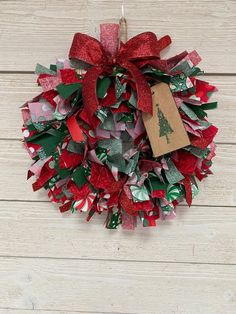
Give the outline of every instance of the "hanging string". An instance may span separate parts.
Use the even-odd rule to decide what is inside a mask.
[[[124,42],[124,43],[126,42],[128,38],[127,27],[127,22],[125,16],[125,0],[122,0],[121,9],[121,15],[122,13],[120,20],[119,19],[120,29],[120,42]]]

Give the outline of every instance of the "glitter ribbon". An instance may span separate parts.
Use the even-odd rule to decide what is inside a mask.
[[[125,44],[121,43],[120,48],[112,51],[112,54],[107,48],[113,40],[113,49],[114,47],[114,40],[118,43],[118,37],[115,38],[112,29],[111,24],[106,24],[100,26],[103,31],[106,27],[110,29],[107,37],[105,38],[101,36],[101,42],[94,38],[85,34],[79,33],[75,34],[69,54],[69,58],[78,60],[90,65],[92,66],[87,71],[84,77],[82,90],[84,102],[84,108],[90,120],[91,121],[94,114],[98,108],[98,100],[96,92],[97,80],[100,75],[111,73],[114,66],[118,65],[124,68],[129,72],[136,84],[137,96],[137,105],[138,109],[144,112],[152,113],[152,100],[150,88],[145,78],[139,69],[136,62],[138,61],[157,60],[160,58],[160,52],[172,42],[168,35],[158,40],[155,34],[151,32],[145,32],[137,35],[126,42]],[[117,30],[115,34],[118,34]]]

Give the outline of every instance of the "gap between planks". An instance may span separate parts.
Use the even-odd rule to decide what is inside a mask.
[[[3,202],[7,202],[11,203],[11,202],[28,203],[46,203],[51,204],[51,201],[47,200],[28,200],[10,199],[6,199],[0,198],[0,203]],[[197,207],[201,207],[216,208],[223,208],[221,207],[223,206],[218,206],[209,204],[205,205],[197,204],[195,204],[191,206]],[[226,208],[233,208],[236,206],[232,205],[224,205],[223,207]],[[181,204],[181,207],[190,207],[186,204]]]
[[[35,256],[13,255],[0,255],[0,260],[1,258],[6,259],[4,258],[11,259],[24,259],[31,260],[29,259],[36,260],[34,259],[43,260],[59,260],[64,261],[62,260],[81,261],[101,261],[112,262],[133,263],[137,263],[141,264],[144,263],[165,264],[181,264],[196,265],[223,266],[227,265],[228,266],[236,266],[236,263],[232,263],[208,262],[204,262],[182,261],[177,261],[161,260],[155,261],[157,260],[148,260],[126,259],[115,259],[103,258],[99,258],[67,257],[61,257],[39,256]]]
[[[28,74],[30,75],[35,74],[35,71],[14,71],[8,70],[10,71],[3,70],[1,71],[0,69],[0,74]],[[204,72],[204,75],[207,76],[232,76],[232,77],[236,76],[236,73],[222,73]]]
[[[13,314],[13,313],[9,311],[12,311],[17,314],[35,314],[33,313],[41,314],[39,313],[46,314],[55,314],[59,313],[64,314],[72,314],[76,313],[83,314],[124,314],[124,312],[104,312],[98,311],[100,312],[94,311],[74,311],[72,310],[68,311],[57,309],[59,310],[41,309],[32,309],[22,308],[18,309],[9,307],[0,307],[0,314]],[[125,314],[139,314],[133,312],[131,313],[125,312]]]
[[[15,141],[17,142],[22,141],[22,138],[12,138],[0,137],[0,141]],[[236,143],[234,142],[225,142],[215,141],[213,142],[217,145],[236,145]]]

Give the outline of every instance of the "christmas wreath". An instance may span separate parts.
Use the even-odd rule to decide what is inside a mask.
[[[75,33],[68,59],[59,59],[48,68],[40,65],[36,65],[37,82],[42,88],[40,95],[25,103],[22,107],[24,145],[33,161],[28,173],[28,178],[35,176],[33,191],[45,188],[51,201],[59,204],[60,211],[85,212],[87,221],[96,213],[106,212],[105,227],[115,229],[120,223],[124,229],[134,229],[139,218],[143,226],[155,226],[158,219],[164,219],[175,215],[176,206],[185,199],[190,207],[193,198],[198,192],[197,180],[201,180],[211,173],[210,169],[215,152],[215,145],[213,139],[217,132],[217,128],[207,121],[207,110],[216,108],[217,103],[209,102],[209,98],[216,88],[201,79],[202,72],[197,65],[201,60],[196,51],[182,53],[166,60],[161,59],[160,52],[171,43],[170,37],[166,36],[158,40],[154,33],[146,32],[133,37],[125,43],[119,42],[119,26],[115,24],[101,24],[100,29],[100,41],[85,34]]]

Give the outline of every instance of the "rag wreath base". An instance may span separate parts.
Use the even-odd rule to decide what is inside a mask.
[[[198,77],[204,73],[197,66],[200,60],[195,50],[190,53],[184,52],[168,60],[156,59],[156,63],[147,60],[136,65],[150,86],[160,82],[168,83],[173,95],[185,128],[192,145],[153,159],[150,144],[141,119],[141,112],[138,107],[137,87],[131,74],[124,67],[113,65],[108,72],[100,75],[96,83],[97,89],[98,107],[92,119],[88,119],[89,113],[85,111],[83,87],[87,67],[81,68],[81,62],[67,59],[58,61],[48,69],[37,64],[38,83],[42,88],[42,93],[22,106],[24,144],[34,162],[28,172],[28,178],[35,176],[36,180],[33,184],[34,192],[44,186],[51,201],[60,204],[60,211],[85,212],[87,221],[96,213],[108,212],[105,222],[107,228],[114,229],[121,224],[124,229],[134,229],[139,217],[143,226],[155,226],[158,219],[174,218],[176,205],[185,199],[190,206],[193,198],[198,192],[196,179],[201,180],[211,173],[210,169],[215,152],[215,145],[212,141],[218,129],[207,121],[206,110],[216,108],[216,103],[207,101],[216,88]],[[165,68],[154,64],[165,65]]]

